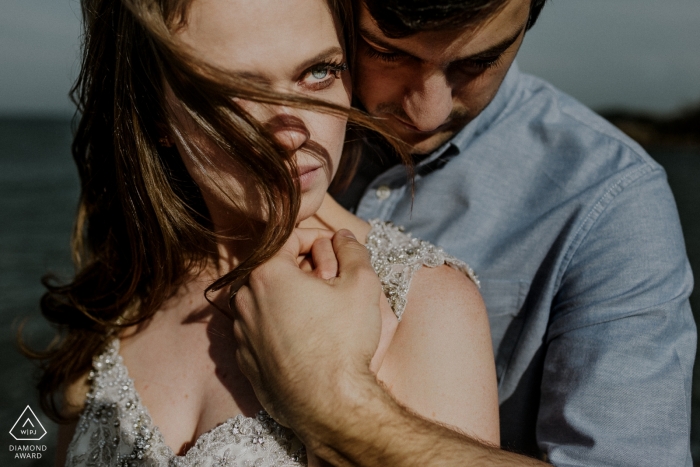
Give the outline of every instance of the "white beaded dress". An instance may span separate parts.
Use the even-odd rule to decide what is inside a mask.
[[[94,358],[89,378],[91,386],[73,438],[68,448],[66,467],[97,466],[148,467],[287,467],[307,465],[304,447],[292,431],[279,425],[263,411],[253,418],[239,414],[200,436],[193,447],[182,456],[178,456],[165,443],[162,435],[152,421],[147,409],[141,402],[119,352],[119,339],[112,339],[101,353]],[[366,247],[370,253],[372,264],[380,279],[393,311],[400,320],[406,305],[406,298],[413,274],[422,266],[434,267],[447,264],[463,272],[478,285],[478,281],[472,270],[464,263],[444,253],[442,249],[422,240],[416,239],[389,223],[373,220],[367,239]]]

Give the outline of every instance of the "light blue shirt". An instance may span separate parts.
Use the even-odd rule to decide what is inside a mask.
[[[688,300],[694,284],[675,203],[662,168],[639,146],[593,112],[544,81],[522,73],[513,65],[492,103],[448,143],[417,166],[413,207],[404,168],[396,165],[375,179],[368,187],[355,211],[360,217],[388,219],[472,265],[479,276],[490,321],[498,376],[503,448],[538,456],[545,452],[549,461],[558,466],[692,466],[689,441],[692,372],[696,342],[696,329]]]

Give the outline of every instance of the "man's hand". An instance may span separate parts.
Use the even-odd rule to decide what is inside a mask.
[[[275,419],[284,424],[292,420],[297,431],[304,431],[299,422],[310,424],[322,423],[334,414],[334,398],[348,389],[344,385],[358,378],[375,379],[369,368],[379,342],[382,325],[380,313],[381,285],[370,263],[367,250],[346,230],[342,230],[329,239],[327,233],[313,229],[297,229],[279,253],[251,274],[249,284],[238,290],[235,300],[237,310],[233,333],[238,343],[236,356],[239,366],[250,380],[261,403]],[[310,253],[311,260],[299,258]]]

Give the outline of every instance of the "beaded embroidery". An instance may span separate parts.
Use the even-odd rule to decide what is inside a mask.
[[[370,221],[371,230],[367,237],[366,246],[370,254],[372,265],[379,277],[384,291],[395,314],[400,321],[406,306],[407,296],[411,280],[416,271],[423,266],[434,267],[446,264],[464,273],[479,287],[479,281],[473,270],[465,263],[446,254],[442,249],[428,242],[413,237],[409,234],[405,233],[402,227],[397,227],[389,222],[383,222],[375,219]]]
[[[252,467],[296,467],[306,465],[305,448],[292,431],[279,425],[266,412],[261,412],[254,418],[238,415],[200,436],[193,447],[183,456],[177,456],[164,441],[163,437],[143,405],[119,353],[119,339],[113,339],[107,344],[106,349],[93,359],[93,369],[88,376],[91,386],[86,402],[67,453],[66,467],[143,467],[227,467],[231,466]],[[406,296],[414,273],[423,265],[433,267],[447,264],[463,272],[478,285],[478,280],[471,268],[430,243],[416,239],[389,223],[373,220],[366,244],[373,265],[396,316],[400,320],[406,305]]]
[[[93,360],[93,369],[89,375],[91,389],[87,396],[85,409],[81,416],[73,439],[68,449],[66,467],[88,466],[147,467],[227,467],[231,466],[258,467],[297,467],[306,465],[305,448],[292,431],[279,425],[265,412],[261,412],[254,418],[238,415],[200,436],[193,447],[183,456],[177,456],[164,441],[161,433],[153,424],[147,409],[143,406],[119,354],[119,339],[114,339],[108,343],[106,350]]]

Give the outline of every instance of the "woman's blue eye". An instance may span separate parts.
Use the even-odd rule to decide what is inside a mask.
[[[305,87],[312,90],[321,90],[330,87],[335,81],[335,80],[340,78],[342,72],[348,69],[347,63],[319,63],[309,68],[304,71],[299,83]]]
[[[329,68],[327,67],[319,67],[311,70],[311,75],[316,79],[322,79],[326,78],[329,74]]]

